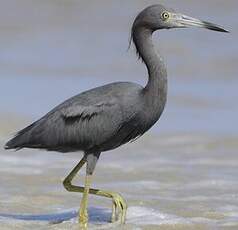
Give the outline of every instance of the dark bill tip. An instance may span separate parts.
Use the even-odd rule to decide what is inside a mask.
[[[203,21],[203,23],[204,27],[210,30],[217,31],[218,32],[220,32],[231,33],[227,30],[226,30],[223,28],[215,24],[205,21]]]
[[[229,31],[224,29],[223,27],[216,24],[205,21],[202,21],[198,19],[194,18],[193,18],[189,16],[178,14],[177,15],[175,14],[176,21],[179,25],[181,27],[197,27],[204,28],[215,31],[229,33]]]

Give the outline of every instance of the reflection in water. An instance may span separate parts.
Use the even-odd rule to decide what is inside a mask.
[[[55,224],[70,220],[71,219],[76,218],[78,215],[78,211],[72,210],[73,211],[59,212],[61,213],[43,214],[36,215],[26,214],[12,214],[0,213],[0,219],[3,218],[28,221],[45,221],[50,223],[51,224]],[[109,211],[105,209],[95,208],[90,207],[88,211],[90,222],[95,223],[99,221],[100,221],[100,223],[106,222],[105,223],[110,221],[111,215]]]
[[[69,220],[76,217],[77,216],[77,212],[75,211],[68,211],[68,212],[52,214],[31,215],[29,214],[8,214],[0,213],[0,218],[6,218],[18,220],[33,221],[46,221],[52,223],[59,223],[64,221]]]

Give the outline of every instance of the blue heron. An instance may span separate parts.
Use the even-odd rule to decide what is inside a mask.
[[[88,215],[87,211],[88,201],[88,194],[92,194],[112,199],[112,221],[118,220],[122,223],[125,223],[127,205],[122,196],[117,193],[91,188],[91,182],[93,173],[97,162],[102,152],[114,149],[124,144],[134,140],[141,136],[157,122],[163,111],[166,103],[167,93],[167,74],[165,65],[161,56],[155,49],[152,40],[152,33],[157,30],[166,29],[192,27],[192,26],[205,28],[221,32],[228,32],[220,26],[193,18],[176,12],[172,9],[156,4],[148,7],[138,14],[134,21],[131,31],[131,39],[134,43],[138,55],[146,65],[148,72],[148,82],[144,87],[135,83],[129,82],[117,82],[92,89],[79,94],[67,100],[53,109],[40,119],[18,132],[15,137],[5,144],[5,149],[35,148],[61,152],[83,151],[84,154],[81,160],[64,180],[63,184],[66,189],[71,192],[79,192],[83,194],[80,206],[79,217],[79,221],[81,225],[86,227],[88,222]],[[84,187],[72,184],[72,180],[84,164],[86,164],[86,170],[85,183]]]

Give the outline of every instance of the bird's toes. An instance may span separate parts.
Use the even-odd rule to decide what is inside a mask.
[[[125,201],[120,194],[114,193],[110,195],[112,195],[113,203],[114,208],[113,206],[112,220],[114,220],[115,222],[116,216],[117,214],[118,221],[119,219],[121,223],[125,223],[125,219],[126,215],[127,205]]]

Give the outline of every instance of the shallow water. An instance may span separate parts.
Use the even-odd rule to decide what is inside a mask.
[[[93,186],[120,192],[128,202],[127,224],[122,229],[238,229],[238,153],[238,131],[236,122],[238,114],[237,66],[238,56],[237,38],[238,34],[238,23],[236,19],[238,2],[234,0],[225,1],[217,0],[210,0],[203,4],[197,1],[165,1],[170,6],[189,15],[221,24],[231,31],[231,35],[193,29],[189,30],[177,30],[155,34],[154,39],[156,45],[164,55],[169,71],[169,94],[167,107],[159,122],[151,132],[132,144],[102,155],[96,170]],[[0,147],[16,131],[36,119],[67,98],[87,89],[113,81],[133,81],[144,84],[146,72],[142,64],[136,60],[133,48],[127,51],[131,23],[137,12],[145,6],[158,1],[80,1],[74,0],[44,1],[12,0],[1,3],[0,16],[0,93]],[[81,157],[81,153],[67,154],[58,154],[41,151],[23,150],[19,152],[12,152],[0,150],[0,229],[78,229],[76,218],[81,195],[66,192],[61,184],[63,179]],[[121,229],[123,227],[109,224],[111,201],[90,196],[90,229]]]
[[[104,153],[98,164],[94,179],[93,187],[116,191],[120,191],[127,201],[129,206],[125,229],[159,229],[184,229],[236,229],[238,225],[238,198],[237,194],[238,186],[237,178],[238,172],[238,159],[236,151],[238,146],[238,138],[223,138],[217,139],[207,136],[188,136],[184,135],[156,136],[147,135],[137,143],[131,144],[109,153]],[[70,154],[59,154],[37,151],[24,150],[20,152],[1,152],[1,183],[0,196],[1,202],[0,209],[1,223],[8,229],[15,225],[23,229],[34,226],[38,228],[42,226],[52,229],[77,228],[75,216],[82,196],[65,191],[61,182],[70,169],[75,165],[80,157],[78,153]],[[110,219],[111,203],[105,199],[90,196],[90,207],[89,212],[91,229],[103,227],[105,230]],[[82,183],[82,179],[77,179],[76,183]],[[63,220],[63,223],[57,223]]]

